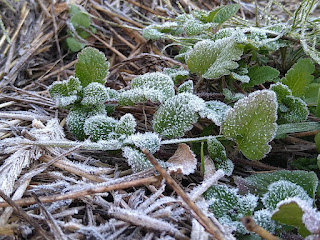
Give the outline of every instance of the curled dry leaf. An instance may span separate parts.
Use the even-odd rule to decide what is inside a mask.
[[[195,155],[191,150],[187,144],[183,143],[182,143],[178,145],[178,149],[176,151],[173,156],[171,156],[167,162],[170,163],[169,168],[168,168],[170,172],[181,173],[185,175],[189,175],[189,174],[193,173],[196,168],[197,159],[196,159]]]
[[[204,155],[204,180],[206,180],[215,174],[216,171],[215,166],[213,160],[209,157],[211,156],[206,155],[205,157]]]

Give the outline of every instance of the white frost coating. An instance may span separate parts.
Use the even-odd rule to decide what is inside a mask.
[[[215,163],[215,165],[216,169],[223,170],[226,176],[231,176],[233,172],[234,168],[234,164],[233,163],[230,159],[226,159],[226,160],[218,162]]]
[[[193,89],[194,89],[193,85],[193,81],[191,80],[189,80],[185,82],[178,87],[178,93],[182,93],[184,92],[189,93],[193,93]]]
[[[274,234],[277,226],[276,222],[273,220],[271,219],[272,215],[271,211],[270,211],[266,209],[262,209],[254,212],[254,216],[253,217],[257,225],[261,226],[269,232],[273,234]]]
[[[249,83],[250,81],[250,77],[247,75],[241,75],[237,73],[233,72],[231,72],[231,76],[236,80],[238,80],[242,82],[243,83]]]
[[[86,105],[93,105],[101,103],[103,103],[110,98],[107,89],[100,83],[96,82],[92,82],[83,89],[83,98],[81,102],[81,104]]]
[[[130,113],[126,113],[128,114],[123,115],[118,122],[118,123],[115,130],[117,132],[115,133],[129,135],[134,133],[135,132],[136,124],[137,126],[134,116]]]
[[[199,115],[203,118],[207,118],[213,121],[217,126],[221,126],[222,123],[225,117],[227,110],[231,109],[231,107],[224,103],[220,101],[213,100],[211,101],[205,102],[205,107],[203,110],[199,111]]]
[[[153,167],[153,166],[145,156],[144,153],[143,153],[138,150],[134,149],[130,147],[123,147],[122,150],[123,155],[127,160],[129,165],[130,165],[134,172],[137,172],[148,169]]]
[[[273,210],[277,208],[279,203],[281,201],[295,197],[301,200],[303,200],[310,205],[314,204],[313,203],[313,199],[311,199],[305,190],[300,186],[296,184],[289,181],[284,180],[280,180],[278,181],[273,183],[268,186],[268,192],[263,195],[262,200],[263,204],[270,210]]]
[[[142,150],[145,148],[149,150],[152,154],[159,150],[160,148],[161,139],[160,138],[158,135],[158,134],[151,132],[147,132],[145,133],[140,133],[134,134],[128,137],[124,142],[126,144],[134,144],[134,145]]]

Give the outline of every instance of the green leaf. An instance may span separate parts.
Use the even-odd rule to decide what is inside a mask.
[[[155,102],[159,102],[157,101],[163,102],[174,95],[174,84],[172,79],[168,75],[158,72],[152,73],[147,73],[133,79],[131,85],[131,89],[120,93],[118,100],[120,105],[133,105],[140,102],[145,102],[149,100]]]
[[[209,101],[205,102],[205,108],[199,112],[199,115],[203,118],[207,118],[214,122],[217,126],[221,126],[222,122],[224,121],[226,112],[230,109],[231,109],[231,107],[220,101],[212,100],[213,101]]]
[[[87,45],[84,43],[79,42],[76,38],[70,37],[69,36],[66,40],[67,45],[69,49],[73,52],[77,52],[84,48]]]
[[[144,133],[137,133],[130,136],[123,142],[126,144],[128,144],[133,145],[141,150],[146,149],[151,153],[153,154],[160,149],[161,141],[161,140],[158,135],[158,134],[151,132],[146,132]]]
[[[87,28],[91,27],[90,26],[90,18],[88,14],[84,12],[77,12],[79,13],[75,13],[70,20],[70,23],[76,28],[82,27]]]
[[[276,114],[277,112],[277,102],[275,93],[268,90],[252,92],[248,97],[241,99],[235,104],[233,109],[229,110],[222,125],[222,132],[225,137],[236,141],[241,151],[248,159],[255,160],[262,159],[270,151],[271,147],[268,143],[274,138],[276,131],[277,125],[275,122],[277,118]]]
[[[318,101],[319,91],[320,87],[320,83],[312,83],[307,86],[303,99],[308,105],[319,106],[320,106],[319,102]]]
[[[76,14],[77,13],[81,12],[81,10],[77,5],[70,3],[72,4],[68,4],[69,10],[69,14],[72,16]]]
[[[95,105],[103,103],[110,98],[108,92],[108,91],[105,86],[101,84],[96,82],[92,82],[83,89],[83,98],[81,102],[81,104],[89,106]]]
[[[270,86],[270,90],[272,90],[277,94],[278,106],[278,117],[279,115],[278,122],[279,124],[283,123],[294,122],[300,122],[305,121],[309,113],[309,111],[305,102],[300,98],[292,96],[291,91],[287,86],[281,83],[277,83]]]
[[[303,202],[296,199],[295,201],[294,198],[292,200],[284,201],[278,204],[280,205],[278,209],[273,213],[272,218],[272,219],[281,223],[299,228],[299,233],[304,237],[305,237],[311,234],[310,233],[306,228],[304,223],[303,222],[302,218],[304,213],[303,209],[299,206],[298,202]]]
[[[153,126],[154,130],[162,136],[170,138],[183,136],[185,132],[192,129],[192,124],[197,122],[199,117],[198,112],[204,108],[204,101],[200,98],[195,95],[188,93],[182,93],[168,99],[164,104],[160,105],[154,116],[153,122]]]
[[[266,208],[272,211],[276,209],[277,205],[279,202],[288,198],[296,197],[302,200],[303,200],[307,201],[311,206],[313,202],[313,201],[308,195],[306,191],[300,186],[296,184],[286,180],[280,180],[278,181],[273,183],[268,186],[268,190],[261,199],[263,203]]]
[[[282,83],[288,86],[291,90],[293,95],[297,97],[302,97],[304,94],[307,86],[312,82],[314,78],[312,75],[315,69],[314,65],[311,59],[300,59],[287,73],[283,79],[282,78]]]
[[[278,77],[280,73],[277,69],[267,66],[254,66],[249,69],[248,75],[250,78],[250,82],[242,85],[245,88],[250,88],[257,85],[262,84],[266,82],[273,82],[277,81]]]
[[[133,172],[137,172],[145,170],[154,167],[146,157],[144,153],[143,153],[139,150],[135,149],[131,147],[123,147],[122,149],[122,153],[125,158],[127,159],[128,163],[131,167],[133,171]]]
[[[272,183],[280,180],[284,180],[289,181],[298,185],[302,187],[308,194],[311,198],[315,198],[315,194],[318,184],[318,180],[317,175],[313,172],[309,172],[300,170],[292,171],[284,170],[280,170],[275,172],[269,173],[263,173],[252,175],[244,179],[239,177],[236,178],[235,181],[237,185],[240,190],[240,193],[244,193],[248,191],[254,194],[262,195],[267,192],[268,186]]]
[[[90,140],[95,142],[101,140],[108,140],[116,138],[115,129],[118,122],[118,121],[111,117],[107,117],[106,115],[96,115],[86,119],[84,124],[84,128],[83,128],[86,135],[90,136]]]
[[[91,107],[87,107],[82,105],[78,105],[72,108],[69,113],[67,117],[67,125],[70,130],[75,137],[79,140],[84,140],[86,137],[85,131],[83,130],[85,122],[89,117],[102,114],[105,114],[105,108],[103,104],[95,106]]]
[[[226,152],[224,147],[219,140],[218,141],[215,137],[211,137],[207,139],[208,152],[211,159],[215,161],[217,160],[219,161],[223,161],[227,160]]]
[[[238,4],[232,4],[228,5],[222,6],[209,12],[208,16],[204,19],[208,22],[212,22],[217,23],[221,25],[221,24],[229,19],[237,13],[240,8],[240,5]]]
[[[181,66],[181,67],[164,68],[163,71],[164,73],[168,75],[173,79],[174,83],[178,83],[180,81],[187,79],[188,75],[189,77],[189,72],[186,70]]]
[[[75,66],[75,76],[79,78],[80,81],[82,86],[85,87],[91,83],[92,82],[97,82],[103,84],[105,83],[105,79],[108,73],[109,66],[109,62],[107,62],[105,57],[103,53],[98,51],[97,49],[90,47],[88,47],[84,49],[78,54],[78,61]]]
[[[178,93],[182,93],[184,92],[189,93],[193,93],[193,81],[191,80],[189,80],[180,85],[178,89]]]
[[[80,98],[79,94],[82,88],[80,84],[79,78],[71,77],[67,80],[65,80],[61,82],[54,82],[51,86],[50,85],[48,90],[50,95],[53,100],[55,100],[58,106],[66,108],[71,106],[73,104],[80,99]]]
[[[207,31],[213,27],[215,25],[211,23],[203,23],[200,21],[193,18],[192,18],[188,20],[187,20],[184,26],[185,32],[188,36],[197,35],[201,34],[202,32]]]
[[[137,126],[134,116],[130,113],[126,113],[128,114],[123,115],[120,119],[115,129],[116,133],[121,134],[130,135],[134,133],[135,132],[136,124]]]
[[[311,131],[320,130],[320,123],[318,122],[303,122],[301,123],[290,123],[278,125],[277,133],[276,134],[275,138],[282,138],[286,136],[286,134],[292,133],[305,132]]]
[[[239,60],[243,53],[243,48],[236,42],[234,36],[229,38],[219,39],[215,41],[209,40],[204,40],[199,42],[195,44],[193,50],[190,51],[187,56],[186,62],[190,70],[191,71],[199,74],[208,79],[212,79],[221,77],[221,76],[230,74],[230,69],[235,69],[239,66],[235,61]]]

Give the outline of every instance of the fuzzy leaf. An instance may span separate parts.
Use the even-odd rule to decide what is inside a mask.
[[[205,108],[199,112],[199,115],[203,118],[207,118],[213,121],[217,126],[221,126],[222,122],[224,121],[226,112],[230,109],[231,109],[231,107],[220,101],[213,100],[211,101],[205,102]]]
[[[67,117],[67,125],[70,130],[75,137],[79,140],[84,140],[86,137],[86,135],[83,128],[86,120],[87,119],[92,116],[96,115],[105,114],[105,108],[103,104],[95,106],[91,107],[88,107],[81,105],[76,106],[71,109]]]
[[[314,77],[312,75],[315,69],[314,65],[311,59],[301,59],[290,69],[282,80],[282,83],[286,85],[291,89],[293,96],[300,97],[302,97],[304,94],[307,86],[312,82]]]
[[[311,204],[312,204],[313,200],[309,197],[306,191],[300,186],[296,184],[289,181],[284,180],[280,180],[278,181],[273,183],[268,186],[268,191],[266,192],[262,198],[262,201],[265,207],[271,211],[276,209],[278,203],[281,201],[291,197],[296,197],[306,201]]]
[[[134,145],[141,150],[146,149],[151,153],[153,154],[154,153],[160,149],[161,140],[157,134],[152,132],[147,132],[143,133],[137,133],[130,136],[124,141],[125,144],[129,144]]]
[[[277,126],[275,122],[277,117],[276,115],[277,111],[277,102],[275,93],[268,90],[263,90],[254,92],[248,95],[248,97],[241,99],[234,105],[234,108],[229,110],[222,125],[222,131],[225,137],[236,141],[242,153],[249,159],[254,160],[258,160],[264,157],[270,151],[271,147],[268,143],[274,138]]]
[[[272,90],[277,94],[278,108],[278,117],[279,115],[278,123],[282,123],[299,122],[305,121],[309,113],[306,103],[301,99],[297,97],[292,96],[291,90],[286,85],[279,83],[277,83],[270,86],[270,90]]]
[[[272,215],[272,219],[279,222],[283,224],[285,224],[299,228],[299,233],[304,237],[305,237],[311,234],[310,233],[306,228],[302,220],[302,218],[304,214],[304,212],[299,203],[302,205],[304,204],[308,205],[305,202],[298,198],[289,198],[289,199],[279,202],[279,203],[276,210]]]
[[[90,117],[86,121],[85,119],[84,128],[84,132],[88,135],[90,136],[90,140],[95,142],[101,140],[107,140],[111,139],[115,137],[115,129],[118,121],[111,117],[107,117],[106,115],[98,115]]]
[[[208,152],[211,159],[214,161],[218,160],[223,161],[227,160],[227,158],[225,148],[221,143],[221,142],[214,137],[211,137],[207,139]]]
[[[115,132],[121,135],[121,134],[130,135],[134,133],[135,132],[136,124],[137,126],[135,119],[133,115],[129,113],[128,113],[124,115],[120,118],[120,119],[116,127]]]
[[[57,105],[60,107],[68,107],[73,104],[78,100],[80,99],[79,94],[82,88],[78,79],[79,78],[71,77],[67,80],[65,80],[61,82],[55,82],[50,86],[48,90],[50,95],[52,99],[56,101]]]
[[[182,92],[189,93],[193,93],[193,81],[191,80],[189,80],[180,85],[178,89],[178,93],[184,93]]]
[[[118,100],[120,105],[133,105],[139,102],[145,102],[148,100],[155,102],[159,101],[163,102],[174,95],[174,84],[172,79],[168,75],[158,72],[153,73],[147,73],[133,79],[131,89],[127,91],[121,92]]]
[[[154,130],[162,136],[170,138],[183,136],[185,132],[192,129],[192,124],[196,122],[199,118],[198,113],[200,111],[204,108],[204,101],[200,98],[192,94],[188,93],[182,93],[168,99],[164,104],[160,105],[154,116],[153,122],[153,126]]]
[[[105,83],[105,79],[108,73],[109,66],[109,62],[107,62],[105,57],[103,53],[98,51],[97,49],[90,47],[88,47],[84,49],[78,54],[78,61],[75,66],[75,76],[79,78],[80,81],[82,86],[85,87],[91,83],[92,82],[97,82],[103,84]]]
[[[235,181],[239,189],[240,193],[245,193],[248,191],[254,194],[262,195],[267,192],[268,186],[272,183],[280,180],[284,180],[289,181],[298,185],[302,187],[308,194],[311,198],[315,198],[315,194],[318,184],[318,180],[317,176],[314,172],[310,172],[298,170],[294,171],[280,170],[275,172],[269,173],[263,173],[252,175],[244,179],[239,177],[235,178]]]
[[[221,77],[221,76],[230,74],[230,70],[238,67],[238,65],[235,61],[239,60],[243,52],[243,48],[236,43],[235,38],[231,37],[229,38],[219,39],[215,41],[209,40],[204,40],[199,42],[195,44],[193,50],[188,53],[186,61],[190,71],[197,73],[208,79],[212,79]]]
[[[175,151],[174,155],[169,158],[167,162],[170,163],[168,169],[170,172],[181,173],[184,175],[188,175],[194,172],[197,166],[197,160],[194,154],[191,150],[189,146],[186,144],[182,143],[178,145],[178,149]]]
[[[96,82],[92,82],[83,89],[83,100],[82,98],[81,104],[90,106],[103,103],[110,98],[107,90],[104,85],[101,84]]]
[[[273,82],[277,81],[278,77],[280,73],[277,69],[267,66],[255,66],[251,68],[250,68],[248,72],[248,77],[249,75],[250,79],[249,83],[243,84],[243,87],[246,88],[250,88],[257,85],[262,84],[266,82]]]
[[[153,167],[153,166],[146,157],[145,154],[138,150],[130,147],[123,147],[122,150],[123,156],[127,159],[128,163],[131,167],[133,171],[133,172],[137,172],[145,170]]]

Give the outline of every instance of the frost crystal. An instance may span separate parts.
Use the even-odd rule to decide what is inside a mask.
[[[227,160],[226,152],[224,147],[219,140],[218,140],[214,137],[209,137],[207,140],[208,152],[210,156],[211,159],[215,161],[223,161]]]
[[[275,232],[277,225],[275,221],[271,219],[272,215],[270,211],[266,209],[262,209],[254,212],[254,216],[253,217],[257,225],[261,226],[262,227],[267,230],[267,231],[271,233],[275,233]]]
[[[172,79],[168,75],[158,72],[153,73],[147,73],[141,76],[137,77],[132,80],[132,84],[131,89],[127,91],[121,92],[118,100],[120,105],[133,105],[139,102],[145,102],[148,100],[155,102],[159,101],[163,102],[174,95],[174,84]]]
[[[225,137],[235,140],[243,154],[248,158],[252,160],[258,160],[264,157],[270,151],[271,147],[268,143],[274,138],[276,132],[277,126],[275,122],[277,118],[277,102],[276,95],[273,91],[265,90],[252,92],[249,96],[239,100],[234,106],[234,108],[227,111],[225,119],[222,125],[222,131]]]
[[[199,112],[199,115],[203,118],[207,118],[213,121],[217,126],[221,126],[222,123],[225,117],[227,110],[231,109],[231,107],[222,102],[213,100],[214,101],[209,101],[205,103],[205,108]]]
[[[227,160],[216,162],[215,165],[216,169],[220,169],[223,170],[226,176],[231,176],[233,172],[234,168],[234,164],[233,163],[230,159],[225,159]]]
[[[123,147],[122,149],[123,155],[127,160],[129,165],[130,165],[134,172],[137,172],[148,169],[153,167],[153,166],[145,156],[145,154],[138,150],[130,147]]]
[[[278,181],[273,183],[268,186],[268,192],[262,197],[262,201],[265,206],[270,210],[272,210],[276,209],[278,203],[281,201],[291,197],[297,197],[308,202],[311,205],[313,201],[302,187],[296,184],[289,181],[281,180]]]
[[[135,132],[136,124],[136,123],[135,119],[133,115],[129,113],[128,113],[121,117],[116,127],[115,132],[119,134],[131,135],[132,134]]]
[[[143,150],[144,148],[148,150],[153,154],[154,153],[160,149],[160,144],[161,140],[158,135],[158,134],[151,132],[147,132],[145,133],[140,133],[134,134],[128,137],[124,142],[126,144],[133,144],[140,149]]]
[[[163,104],[160,106],[154,116],[153,122],[153,126],[154,130],[162,136],[170,138],[183,136],[186,131],[192,129],[192,124],[196,122],[199,118],[198,113],[200,111],[204,108],[204,100],[192,94],[188,93],[183,93],[178,95],[177,95],[170,98]]]
[[[193,81],[191,80],[189,80],[179,86],[178,91],[178,93],[184,93],[182,92],[189,93],[193,93]]]
[[[86,105],[94,105],[104,103],[108,98],[109,100],[109,95],[107,89],[102,84],[95,82],[93,82],[91,83],[83,89],[83,98],[81,102],[81,104]]]

